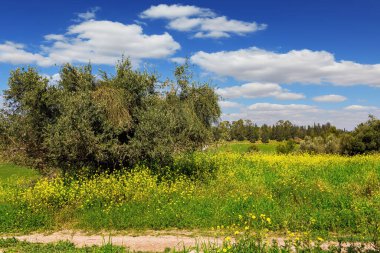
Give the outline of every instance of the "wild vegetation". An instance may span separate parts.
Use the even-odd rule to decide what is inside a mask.
[[[9,89],[5,91],[6,104],[0,115],[0,144],[4,161],[0,166],[0,233],[13,233],[67,229],[78,229],[90,231],[109,230],[122,231],[156,229],[172,229],[197,230],[202,233],[220,235],[229,238],[223,245],[202,248],[202,252],[285,252],[295,249],[322,252],[321,244],[325,240],[348,240],[372,244],[370,250],[379,248],[380,224],[380,154],[380,120],[371,117],[351,132],[340,130],[329,124],[304,127],[295,126],[288,121],[281,121],[273,126],[258,126],[249,121],[224,122],[216,123],[220,115],[217,96],[213,88],[206,84],[194,82],[187,65],[176,67],[174,81],[159,82],[156,74],[134,70],[128,60],[123,60],[117,65],[114,76],[103,72],[100,77],[93,74],[90,65],[84,67],[62,66],[61,80],[53,86],[33,68],[14,70],[9,80]],[[84,252],[66,243],[44,246],[2,240],[0,248],[17,249],[57,249],[62,246],[64,251]],[[281,246],[264,242],[269,236],[282,236],[290,240],[288,245]],[[92,252],[98,252],[104,248],[91,248]],[[328,252],[340,252],[336,249],[324,249]]]
[[[375,248],[363,243],[359,244],[341,242],[334,245],[326,246],[322,238],[312,243],[305,238],[299,239],[296,238],[287,240],[280,245],[277,241],[268,242],[257,236],[249,235],[249,232],[245,232],[233,241],[230,236],[225,237],[222,243],[217,244],[212,242],[206,243],[199,243],[191,247],[186,247],[179,245],[173,249],[168,248],[162,252],[167,253],[218,253],[222,252],[239,253],[247,253],[266,252],[270,253],[285,252],[310,252],[327,253],[350,252],[359,252],[374,253],[379,251]],[[39,243],[32,243],[18,240],[14,238],[0,239],[0,248],[6,253],[42,253],[46,252],[73,253],[89,252],[94,253],[127,253],[136,252],[124,247],[112,245],[112,243],[105,243],[101,246],[83,247],[77,247],[72,243],[68,241],[60,241],[56,243],[49,243],[45,244]],[[141,253],[145,252],[137,251]]]
[[[323,124],[315,124],[311,126],[298,126],[293,124],[287,120],[279,120],[276,124],[271,126],[266,124],[259,126],[250,120],[245,120],[241,119],[233,122],[225,121],[219,122],[213,129],[214,136],[215,140],[221,140],[228,141],[235,140],[240,141],[247,140],[254,142],[261,140],[264,144],[271,140],[282,141],[292,139],[303,139],[307,136],[312,137],[316,137],[318,136],[325,137],[331,134],[337,135],[345,132],[345,130],[340,130],[329,123]]]
[[[348,157],[333,155],[281,155],[269,154],[265,155],[224,153],[198,153],[192,162],[197,168],[218,168],[213,177],[202,181],[181,177],[162,179],[143,166],[132,171],[105,173],[89,178],[69,178],[60,176],[50,179],[43,177],[33,183],[27,179],[7,179],[1,182],[0,211],[0,231],[4,232],[37,230],[39,229],[76,228],[93,230],[106,229],[126,230],[131,229],[160,229],[171,228],[211,230],[223,226],[234,231],[244,226],[240,217],[266,215],[271,221],[267,228],[273,232],[301,232],[310,231],[323,238],[335,235],[361,237],[371,237],[379,227],[380,215],[380,159],[378,155]],[[260,229],[261,223],[253,223],[249,226],[255,229]],[[183,158],[178,158],[179,165]]]
[[[73,253],[122,253],[126,252],[125,248],[120,246],[114,246],[111,244],[105,244],[99,247],[96,246],[79,248],[74,245],[73,243],[65,241],[61,241],[57,243],[49,243],[45,244],[39,243],[30,243],[18,240],[14,238],[2,239],[0,237],[0,249],[5,250],[2,252],[13,253],[49,253],[53,252],[58,253],[68,253],[66,252]]]
[[[176,81],[159,82],[156,74],[134,70],[127,59],[118,63],[114,76],[103,72],[99,78],[93,74],[91,65],[77,68],[68,64],[63,66],[60,73],[61,79],[57,85],[49,85],[48,80],[32,68],[15,70],[11,72],[9,80],[9,89],[4,92],[5,102],[5,109],[1,115],[0,132],[2,148],[7,155],[22,156],[27,163],[39,168],[53,167],[61,169],[66,173],[78,173],[84,168],[94,171],[115,170],[143,163],[153,169],[157,166],[170,166],[174,155],[180,152],[192,151],[201,147],[211,140],[211,124],[219,118],[220,112],[218,98],[213,89],[206,84],[199,84],[193,81],[187,65],[179,66],[174,73]]]
[[[250,120],[245,121],[241,120],[235,121],[231,123],[226,120],[213,127],[214,139],[218,141],[227,141],[236,140],[240,141],[247,140],[254,143],[260,140],[263,143],[267,143],[271,140],[282,141],[288,141],[278,147],[278,153],[289,153],[296,150],[296,143],[300,144],[300,151],[315,154],[322,153],[331,154],[352,155],[377,152],[380,152],[380,120],[376,119],[374,116],[370,115],[368,121],[360,124],[351,132],[340,130],[328,123],[323,125],[315,124],[312,126],[298,126],[294,125],[289,121],[278,121],[274,126],[263,125],[259,127]]]

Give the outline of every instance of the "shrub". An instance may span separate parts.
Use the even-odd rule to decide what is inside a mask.
[[[364,123],[359,124],[352,133],[351,135],[346,135],[342,137],[341,142],[342,147],[341,152],[343,154],[351,155],[367,153],[376,152],[380,152],[380,120],[375,118],[374,116],[370,115],[368,121]]]
[[[296,145],[295,141],[291,140],[289,140],[284,143],[279,144],[276,148],[276,152],[280,154],[288,154],[294,151],[296,147]]]
[[[337,137],[334,135],[330,135],[326,138],[318,137],[312,138],[308,136],[307,137],[306,136],[304,141],[301,141],[300,146],[300,150],[307,153],[316,154],[320,154],[324,153],[329,154],[339,154],[341,151],[341,139]]]
[[[257,145],[250,145],[247,150],[248,153],[255,153],[260,151]]]

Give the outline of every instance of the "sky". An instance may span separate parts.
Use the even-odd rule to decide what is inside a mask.
[[[171,78],[176,64],[182,64],[187,58],[192,66],[195,80],[210,83],[221,97],[219,102],[222,109],[222,120],[249,119],[258,124],[273,124],[279,120],[288,120],[298,125],[329,122],[341,128],[351,130],[359,123],[367,120],[369,113],[380,118],[380,14],[380,0],[350,0],[342,1],[320,0],[293,0],[175,1],[68,0],[64,1],[27,1],[15,0],[3,2],[1,6],[0,25],[0,90],[6,90],[10,71],[19,67],[34,66],[54,84],[59,80],[59,70],[63,63],[82,65],[91,62],[95,73],[100,70],[113,72],[115,63],[124,55],[130,58],[135,69],[150,69],[160,73],[160,79]]]

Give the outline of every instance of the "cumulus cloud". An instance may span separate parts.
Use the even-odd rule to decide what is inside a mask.
[[[95,19],[96,15],[96,12],[100,10],[100,7],[95,7],[83,13],[79,13],[77,14],[78,18],[77,21],[84,20],[88,20]]]
[[[170,58],[170,61],[178,64],[183,64],[185,63],[187,59],[183,57],[174,57]]]
[[[242,106],[240,103],[229,101],[219,101],[219,104],[222,109],[231,108],[238,108]]]
[[[315,112],[317,110],[315,106],[300,104],[282,104],[262,103],[255,103],[257,104],[250,105],[247,109],[254,110],[259,110],[262,112],[267,112],[265,113],[271,112],[275,112],[282,111],[284,112],[291,111],[292,113],[298,111],[298,112],[303,111]]]
[[[279,120],[289,120],[293,123],[299,125],[311,125],[315,123],[325,123],[329,122],[342,129],[344,128],[350,130],[354,129],[356,125],[367,120],[370,113],[380,118],[380,108],[372,108],[369,110],[347,110],[346,108],[333,110],[323,109],[314,106],[303,104],[283,104],[261,103],[257,103],[245,107],[241,107],[238,113],[225,113],[221,116],[223,120],[228,120],[249,119],[258,124],[274,124]]]
[[[119,58],[122,53],[134,59],[151,58],[162,58],[172,54],[181,47],[168,33],[157,35],[148,35],[144,34],[141,26],[135,24],[127,25],[118,22],[106,21],[99,21],[91,20],[69,27],[64,40],[60,40],[54,41],[53,45],[46,50],[51,58],[56,62],[66,62],[74,60],[81,62],[86,62],[90,59],[94,64],[113,64]]]
[[[303,94],[299,93],[292,93],[287,90],[282,88],[279,84],[273,83],[247,83],[240,86],[233,86],[224,88],[220,88],[215,91],[224,98],[241,98],[239,97],[248,98],[273,97],[277,99],[284,100],[294,100],[306,98]]]
[[[202,8],[190,5],[183,5],[175,4],[171,5],[163,4],[159,4],[161,5],[152,6],[146,10],[141,13],[140,16],[142,18],[146,18],[157,19],[161,18],[170,19],[174,19],[183,17],[196,16],[213,16],[214,14],[211,10],[206,8]]]
[[[380,64],[362,64],[350,61],[337,61],[332,53],[324,51],[298,50],[294,50],[284,53],[278,53],[261,49],[254,47],[242,49],[235,51],[223,51],[211,53],[200,51],[196,53],[191,57],[191,61],[206,70],[222,76],[228,76],[233,77],[239,80],[254,82],[289,83],[322,84],[324,83],[336,85],[361,85],[380,86]]]
[[[4,42],[6,43],[0,44],[0,62],[5,62],[13,64],[40,64],[47,65],[51,64],[50,60],[47,58],[37,53],[32,53],[25,50],[25,45],[8,41]]]
[[[376,110],[380,109],[374,106],[370,106],[356,105],[351,105],[349,106],[348,106],[344,108],[345,110],[354,111],[366,111]]]
[[[6,42],[0,45],[0,62],[5,62],[15,64],[36,64],[42,66],[48,66],[70,62],[86,63],[91,62],[95,64],[114,64],[120,58],[122,54],[129,57],[135,63],[142,59],[156,58],[165,58],[175,53],[181,46],[174,40],[171,35],[167,33],[150,35],[144,34],[141,26],[134,24],[125,24],[106,20],[100,21],[90,19],[71,26],[67,30],[66,34],[49,34],[44,37],[48,45],[41,46],[41,50],[37,53],[28,52],[24,45],[11,42]]]
[[[152,6],[140,14],[140,18],[159,19],[168,19],[168,28],[179,31],[190,31],[195,32],[194,37],[197,38],[215,38],[230,37],[231,34],[242,35],[266,29],[267,25],[265,24],[259,24],[255,22],[247,22],[239,20],[229,19],[225,16],[217,16],[212,10],[190,5],[181,5],[175,4],[173,5],[161,4],[156,6]]]
[[[314,97],[313,100],[317,102],[342,102],[348,99],[344,96],[331,94],[332,95],[325,95]]]

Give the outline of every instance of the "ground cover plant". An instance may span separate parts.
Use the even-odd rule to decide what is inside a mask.
[[[261,252],[265,253],[290,252],[321,252],[328,253],[349,252],[353,253],[360,252],[373,253],[379,251],[374,247],[364,243],[351,244],[347,244],[343,242],[336,244],[326,245],[321,238],[314,242],[309,241],[305,239],[290,239],[280,244],[275,241],[269,242],[256,236],[251,236],[243,235],[233,239],[228,236],[224,238],[223,242],[217,244],[212,242],[199,243],[191,247],[184,247],[179,245],[172,249],[168,248],[160,252],[169,253],[218,253],[222,252],[239,253]],[[6,239],[0,239],[0,250],[5,253],[42,253],[46,252],[69,253],[82,253],[80,252],[93,253],[128,253],[135,252],[126,247],[113,245],[110,243],[105,243],[101,246],[95,246],[77,247],[72,243],[68,241],[59,241],[55,243],[49,243],[45,244],[39,243],[32,243],[18,240],[15,238],[8,238]]]
[[[276,149],[282,142],[275,141],[271,141],[267,143],[258,142],[254,143],[253,143],[249,141],[227,141],[229,142],[223,141],[225,142],[219,142],[215,143],[209,147],[208,146],[208,151],[213,152],[226,152],[239,153],[241,154],[249,152],[257,152],[271,154],[276,153]]]
[[[30,243],[18,240],[14,238],[2,239],[0,237],[0,250],[5,253],[48,253],[52,252],[59,253],[122,253],[127,252],[125,248],[111,245],[106,243],[102,246],[98,247],[97,246],[77,248],[73,243],[65,241],[61,241],[57,243],[50,243],[46,244],[38,243]]]
[[[20,179],[30,179],[28,180],[36,179],[39,177],[39,173],[35,170],[23,166],[19,166],[9,163],[0,163],[0,180],[4,183],[8,183],[15,184],[16,181]]]
[[[299,232],[311,231],[312,235],[327,238],[336,236],[351,237],[361,240],[370,240],[378,235],[380,216],[380,155],[372,155],[349,157],[334,155],[315,155],[299,154],[289,155],[263,154],[209,153],[196,153],[192,161],[194,168],[214,168],[209,170],[212,177],[194,179],[187,177],[160,177],[145,167],[137,167],[132,171],[121,171],[80,178],[55,177],[36,180],[21,179],[11,187],[6,180],[1,180],[0,211],[0,229],[1,233],[66,228],[78,228],[93,231],[104,229],[117,230],[140,229],[166,229],[170,228],[212,230],[223,228],[232,231],[244,229],[243,217],[254,216],[259,220],[263,215],[268,222],[265,228],[274,233]],[[248,226],[253,229],[261,229],[263,224],[254,222]],[[180,169],[183,163],[179,157],[177,163]]]

